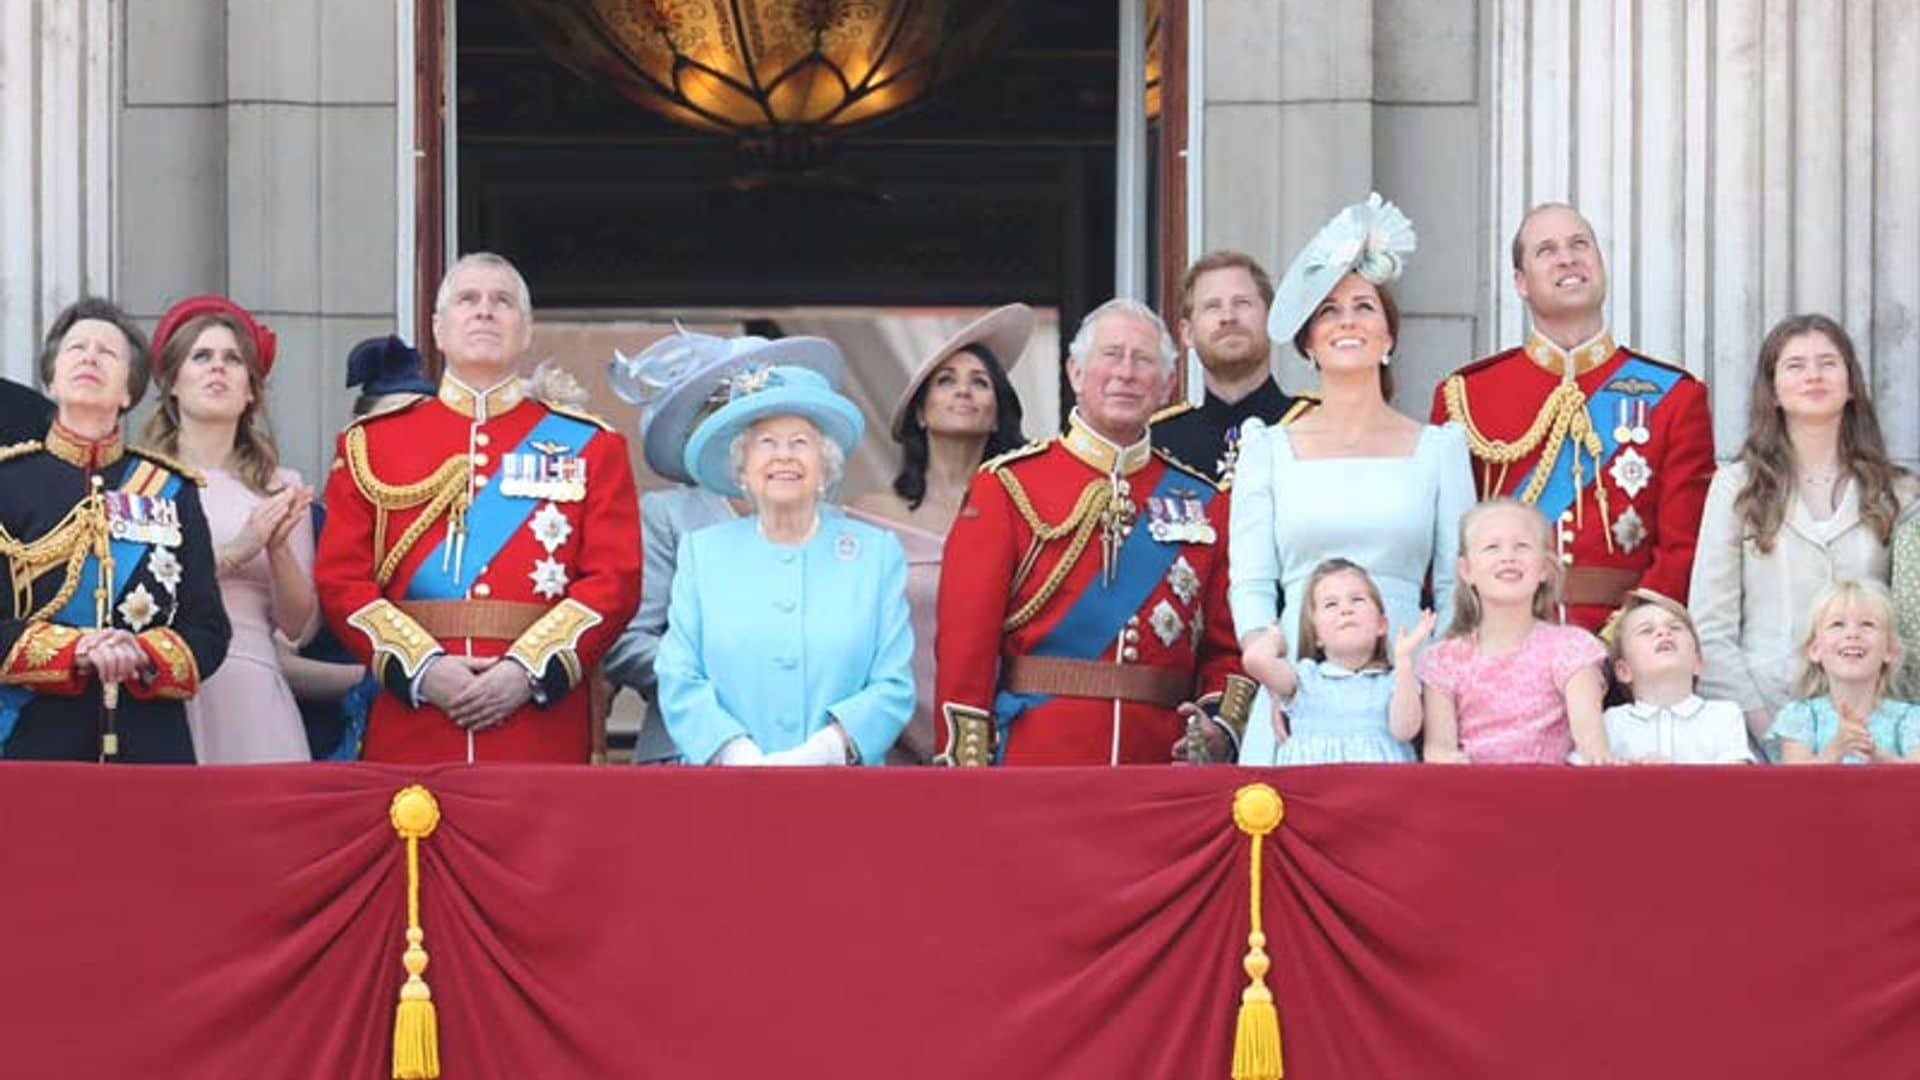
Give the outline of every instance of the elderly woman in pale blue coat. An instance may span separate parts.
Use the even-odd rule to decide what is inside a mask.
[[[665,725],[687,762],[719,764],[880,764],[911,716],[915,702],[904,552],[893,533],[850,519],[825,502],[864,426],[858,410],[834,389],[838,367],[828,373],[792,365],[749,369],[732,378],[732,400],[699,424],[686,448],[685,461],[700,485],[721,495],[748,497],[756,513],[692,532],[681,539],[667,622],[655,666]]]

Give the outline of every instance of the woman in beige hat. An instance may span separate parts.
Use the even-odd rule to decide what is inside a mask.
[[[997,308],[969,324],[928,356],[904,388],[892,412],[891,431],[903,454],[891,491],[874,493],[857,500],[849,515],[894,531],[905,549],[908,565],[907,590],[915,642],[916,707],[911,723],[895,745],[890,760],[897,764],[925,764],[934,753],[931,710],[934,681],[935,610],[943,544],[973,475],[983,460],[1023,444],[1021,404],[1006,375],[1018,362],[1036,325],[1032,308],[1018,303]]]

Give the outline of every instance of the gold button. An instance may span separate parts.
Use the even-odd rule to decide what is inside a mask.
[[[478,467],[485,467],[489,462],[488,454],[482,453],[476,453],[472,455],[472,463]]]
[[[1139,631],[1135,628],[1129,627],[1125,632],[1124,639],[1128,644],[1137,643],[1139,639]]]
[[[1122,654],[1122,659],[1129,662],[1138,660],[1138,650],[1130,646],[1123,649]]]
[[[1570,552],[1561,554],[1561,561],[1567,565],[1572,565],[1574,561],[1574,555]]]
[[[485,598],[491,596],[491,587],[486,583],[482,582],[473,586],[473,592],[476,597]]]
[[[1574,514],[1572,510],[1566,510],[1561,514],[1560,519],[1563,522],[1571,522],[1574,518]]]
[[[485,432],[480,432],[475,435],[474,439],[475,445],[483,447],[490,445],[490,438]]]
[[[476,474],[473,478],[473,488],[483,488],[488,483],[488,477],[484,474]]]

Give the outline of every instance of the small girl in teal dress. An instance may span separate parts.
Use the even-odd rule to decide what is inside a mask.
[[[1301,617],[1299,661],[1288,661],[1284,635],[1259,635],[1249,642],[1263,647],[1242,657],[1246,671],[1266,686],[1276,705],[1271,718],[1276,746],[1273,764],[1402,763],[1416,760],[1409,742],[1420,730],[1422,718],[1420,692],[1413,666],[1414,651],[1434,627],[1434,613],[1423,612],[1418,625],[1396,636],[1390,665],[1387,648],[1388,622],[1378,587],[1362,566],[1336,557],[1317,564],[1304,589],[1308,602]]]
[[[1787,764],[1857,764],[1920,761],[1920,707],[1888,696],[1901,661],[1893,601],[1885,587],[1870,581],[1842,581],[1829,586],[1815,600],[1794,699],[1781,709],[1767,737],[1777,743],[1780,762]]]

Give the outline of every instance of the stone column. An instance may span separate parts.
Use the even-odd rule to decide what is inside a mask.
[[[1468,360],[1483,343],[1478,316],[1484,284],[1483,160],[1476,150],[1484,123],[1478,45],[1481,16],[1477,0],[1378,0],[1333,4],[1242,0],[1206,0],[1199,30],[1204,33],[1202,233],[1205,247],[1247,250],[1279,278],[1293,257],[1332,213],[1376,190],[1402,207],[1414,221],[1422,243],[1396,293],[1403,311],[1396,404],[1421,415],[1437,377]],[[1277,370],[1289,389],[1311,389],[1317,380],[1286,342],[1275,342]]]
[[[120,270],[125,300],[138,314],[156,318],[172,300],[198,292],[225,292],[268,319],[281,339],[268,407],[282,459],[314,482],[324,482],[333,436],[346,421],[351,395],[343,386],[345,353],[357,339],[393,331],[396,288],[395,227],[396,22],[392,0],[180,0],[171,4],[126,4],[127,87],[120,166],[123,237]]]
[[[1920,452],[1920,225],[1920,72],[1907,60],[1920,45],[1920,9],[1905,0],[1661,0],[1583,0],[1573,20],[1557,5],[1492,0],[1493,124],[1485,162],[1494,177],[1489,210],[1507,235],[1529,204],[1548,199],[1572,200],[1592,218],[1612,268],[1612,322],[1617,336],[1656,357],[1683,364],[1710,382],[1719,454],[1731,457],[1745,434],[1749,381],[1759,345],[1769,326],[1788,313],[1822,311],[1846,324],[1867,366],[1891,451],[1910,463]],[[1523,313],[1509,290],[1495,289],[1488,299],[1503,338],[1517,339]],[[1506,266],[1504,252],[1488,251],[1489,265]]]
[[[0,374],[31,386],[36,382],[33,361],[44,327],[60,309],[83,294],[112,292],[111,163],[114,141],[115,50],[109,0],[8,0],[0,5]]]

